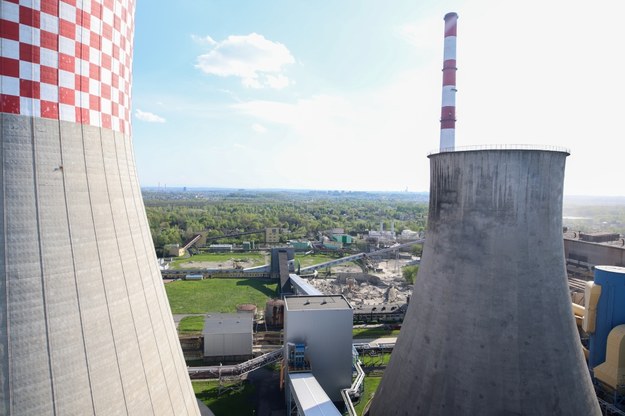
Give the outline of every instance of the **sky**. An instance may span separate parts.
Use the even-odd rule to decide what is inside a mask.
[[[456,147],[489,144],[532,144],[570,148],[565,175],[564,195],[624,195],[625,136],[618,126],[625,118],[623,70],[625,58],[621,20],[625,17],[625,3],[621,0],[531,0],[519,1],[497,0],[313,0],[218,0],[138,0],[136,9],[133,67],[133,109],[132,132],[139,179],[142,186],[244,188],[320,189],[362,191],[429,191],[429,154],[439,143],[444,27],[443,15],[453,11],[459,14],[457,46]]]

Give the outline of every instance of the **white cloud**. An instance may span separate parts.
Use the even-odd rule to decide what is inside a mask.
[[[217,44],[217,42],[209,36],[208,35],[203,37],[201,36],[195,35],[191,35],[192,40],[197,43],[201,45],[207,45],[212,46]]]
[[[253,125],[252,123],[252,129],[256,132],[261,134],[267,132],[267,128],[262,125],[258,123],[254,123]]]
[[[428,151],[435,149],[438,142],[440,104],[439,79],[440,70],[435,66],[421,71],[413,71],[399,75],[390,83],[380,87],[354,93],[317,95],[288,102],[261,100],[246,101],[235,104],[231,107],[258,123],[269,123],[277,125],[276,133],[265,136],[272,144],[271,160],[310,161],[325,161],[332,158],[346,162],[354,159],[353,168],[341,170],[341,187],[345,189],[373,189],[388,190],[388,177],[380,174],[380,169],[390,173],[402,184],[401,189],[410,184],[411,189],[428,190]],[[323,169],[303,169],[294,176],[290,170],[279,177],[286,187],[297,187],[307,183],[320,189],[335,189],[338,183],[335,174],[326,174]]]
[[[248,88],[258,89],[263,88],[263,86],[259,80],[255,78],[243,78],[241,81],[244,86]]]
[[[283,73],[284,67],[296,61],[286,46],[281,43],[271,41],[256,33],[242,36],[232,35],[220,42],[216,42],[208,37],[213,43],[203,42],[212,46],[212,50],[205,54],[198,56],[196,67],[208,74],[224,77],[234,76],[240,78],[243,85],[250,88],[258,88],[267,87],[279,89],[288,86],[290,81]]]
[[[139,109],[138,108],[135,112],[135,114],[136,118],[142,121],[150,122],[155,123],[164,123],[166,122],[165,118],[164,118],[153,113],[143,111]]]
[[[282,89],[290,85],[291,81],[285,76],[281,74],[279,74],[275,76],[271,75],[267,75],[266,78],[266,82],[269,87],[276,89]]]

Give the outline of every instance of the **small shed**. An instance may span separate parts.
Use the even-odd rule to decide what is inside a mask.
[[[241,361],[252,358],[253,332],[253,314],[248,313],[228,314],[216,313],[214,314],[206,315],[203,334],[204,336],[204,360],[208,362],[220,362]]]

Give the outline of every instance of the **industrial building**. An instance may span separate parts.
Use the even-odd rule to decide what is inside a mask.
[[[590,271],[594,266],[601,265],[605,265],[625,267],[625,247],[623,242],[618,234],[614,235],[607,241],[601,238],[584,239],[581,238],[582,233],[566,233],[564,237],[564,243],[565,257],[569,265],[582,267]]]
[[[610,266],[596,266],[595,275],[593,282],[588,282],[586,287],[585,308],[583,323],[583,330],[590,334],[588,349],[588,364],[593,370],[595,378],[615,389],[625,387],[625,332],[625,302],[625,268]]]
[[[0,127],[2,192],[0,242],[0,415],[199,415],[198,409],[159,272],[136,171],[131,136],[131,89],[135,0],[99,0],[74,2],[54,0],[26,1],[1,1]]]
[[[308,365],[308,371],[312,373],[329,398],[335,402],[342,401],[341,390],[349,387],[352,382],[352,339],[353,311],[348,301],[341,295],[319,295],[315,296],[288,296],[284,298],[285,303],[284,312],[284,334],[285,352],[288,348],[289,343],[295,346],[300,345],[305,349],[305,358]]]
[[[341,416],[341,414],[311,372],[293,372],[289,374],[289,381],[288,388],[290,392],[288,400],[288,409],[294,407],[293,411],[297,411],[297,414],[303,416],[313,415],[332,416]]]
[[[231,244],[213,244],[209,245],[209,251],[214,252],[228,253],[233,251],[233,245]]]
[[[253,323],[254,313],[245,313],[227,314],[220,313],[207,315],[205,317],[203,333],[204,337],[204,360],[208,362],[233,362],[243,361],[252,358],[253,354]]]
[[[158,269],[135,168],[130,125],[130,104],[134,0],[55,1],[21,2],[2,0],[0,112],[2,204],[0,288],[0,415],[60,414],[199,415],[198,409]],[[622,249],[608,258],[577,251],[576,242],[561,242],[562,185],[567,150],[554,148],[464,149],[455,146],[455,12],[446,19],[440,152],[430,155],[431,180],[428,234],[420,273],[408,311],[402,306],[389,312],[406,314],[401,334],[369,414],[374,415],[596,415],[600,413],[587,363],[600,393],[622,406],[625,401],[625,268],[600,266],[602,263],[623,265]],[[340,415],[334,403],[343,401],[363,379],[360,372],[354,382],[353,308],[342,295],[324,295],[293,273],[293,248],[273,250],[269,270],[253,272],[279,279],[282,292],[291,287],[300,296],[286,296],[267,305],[271,325],[284,324],[284,348],[228,369],[234,374],[245,374],[284,355],[281,377],[289,410],[302,414]],[[204,357],[217,362],[252,358],[253,313],[210,315],[204,325]],[[595,266],[595,280],[588,283],[580,318],[583,332],[589,334],[588,344],[580,344],[571,311],[562,252],[570,258]],[[265,234],[267,243],[279,243],[280,229],[271,227]],[[388,312],[372,307],[361,312],[372,319]],[[395,231],[381,230],[373,238],[395,240]],[[343,235],[335,243],[350,244],[351,237]],[[173,248],[179,255],[189,244]],[[187,274],[196,280],[204,274]]]
[[[265,228],[265,242],[268,244],[275,244],[280,242],[280,230],[282,229],[275,227]]]

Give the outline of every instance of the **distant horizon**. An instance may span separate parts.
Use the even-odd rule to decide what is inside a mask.
[[[369,193],[374,194],[379,193],[402,194],[429,194],[429,191],[403,190],[365,190],[343,189],[302,188],[289,188],[269,187],[265,188],[216,186],[182,186],[176,185],[172,186],[166,185],[151,185],[141,186],[141,190],[184,191],[212,191],[264,191],[303,192],[328,192],[351,193]],[[575,194],[566,194],[562,197],[566,198],[621,199],[625,202],[625,195],[607,195]]]

